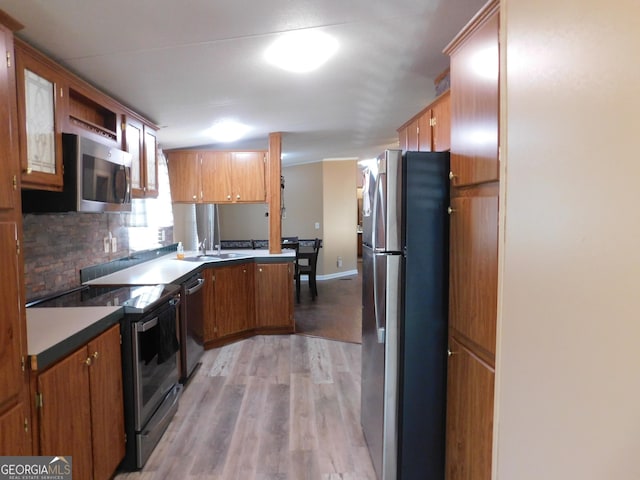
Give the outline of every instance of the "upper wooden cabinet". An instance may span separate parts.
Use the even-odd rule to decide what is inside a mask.
[[[400,148],[404,151],[447,151],[450,147],[450,93],[447,91],[441,95],[433,102],[402,126],[398,130]]]
[[[260,203],[266,202],[265,169],[266,151],[237,152],[215,151],[182,150],[167,151],[172,202],[177,203]]]
[[[157,197],[158,193],[158,168],[157,147],[156,130],[138,119],[130,115],[125,115],[122,127],[123,149],[132,155],[131,178],[132,198],[142,198]]]
[[[451,133],[451,166],[453,186],[463,186],[499,180],[498,135],[499,95],[499,17],[497,13],[497,5],[485,11],[477,18],[473,29],[457,38],[445,51],[451,56],[451,91],[455,92],[451,101],[451,121],[455,126]]]
[[[18,185],[18,172],[16,155],[18,138],[15,134],[15,126],[17,122],[15,95],[15,85],[13,53],[13,32],[0,24],[0,52],[4,52],[9,63],[7,68],[0,68],[0,118],[3,118],[0,122],[0,210],[12,210],[18,206],[16,202]]]
[[[62,126],[66,112],[66,97],[67,85],[59,68],[51,61],[23,42],[16,41],[15,47],[16,65],[16,82],[18,113],[18,125],[22,174],[22,187],[52,190],[62,190],[63,184],[62,157]]]

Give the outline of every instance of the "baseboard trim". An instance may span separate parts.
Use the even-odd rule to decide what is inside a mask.
[[[351,270],[343,272],[338,272],[330,274],[324,275],[317,275],[317,280],[327,280],[348,276],[358,275],[358,269],[353,269],[355,270]]]

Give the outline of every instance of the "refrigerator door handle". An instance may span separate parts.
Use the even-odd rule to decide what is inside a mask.
[[[377,260],[375,250],[372,257],[373,267],[373,293],[374,297],[373,308],[376,326],[377,337],[378,343],[383,344],[385,343],[385,337],[386,331],[384,326],[381,327],[380,317],[380,313],[378,307],[379,303],[378,288]],[[376,210],[374,205],[374,220],[375,218],[375,212]]]
[[[385,192],[382,190],[385,184],[386,178],[386,173],[379,173],[376,177],[374,191],[374,195],[372,219],[372,229],[371,236],[373,251],[384,251],[385,247],[380,248],[378,245],[378,217],[382,211],[383,216],[382,221],[386,223],[386,218],[384,218],[385,213],[384,196]]]

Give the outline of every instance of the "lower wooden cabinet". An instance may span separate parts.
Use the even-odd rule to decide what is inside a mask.
[[[125,454],[124,419],[119,325],[115,325],[101,335],[42,373],[38,373],[36,378],[37,392],[39,455],[72,455],[74,478],[99,480],[111,478]]]
[[[19,402],[0,416],[0,451],[2,456],[23,456],[31,454],[31,430],[28,419],[29,415],[26,407],[23,402]]]
[[[446,444],[446,480],[490,480],[491,474],[493,411],[494,386],[495,371],[454,338],[450,338],[450,352],[448,367],[447,413]]]
[[[293,331],[293,266],[291,262],[258,264],[248,263],[207,268],[204,273],[205,281],[204,323],[203,329],[205,348],[210,348],[258,333],[289,333]]]
[[[293,263],[284,264],[256,264],[256,293],[255,297],[256,317],[256,326],[260,329],[277,328],[281,327],[288,328],[293,328]]]

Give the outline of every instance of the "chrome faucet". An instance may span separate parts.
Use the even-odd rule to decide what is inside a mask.
[[[199,247],[200,251],[201,249],[202,255],[206,255],[206,238],[205,238],[200,242]]]

